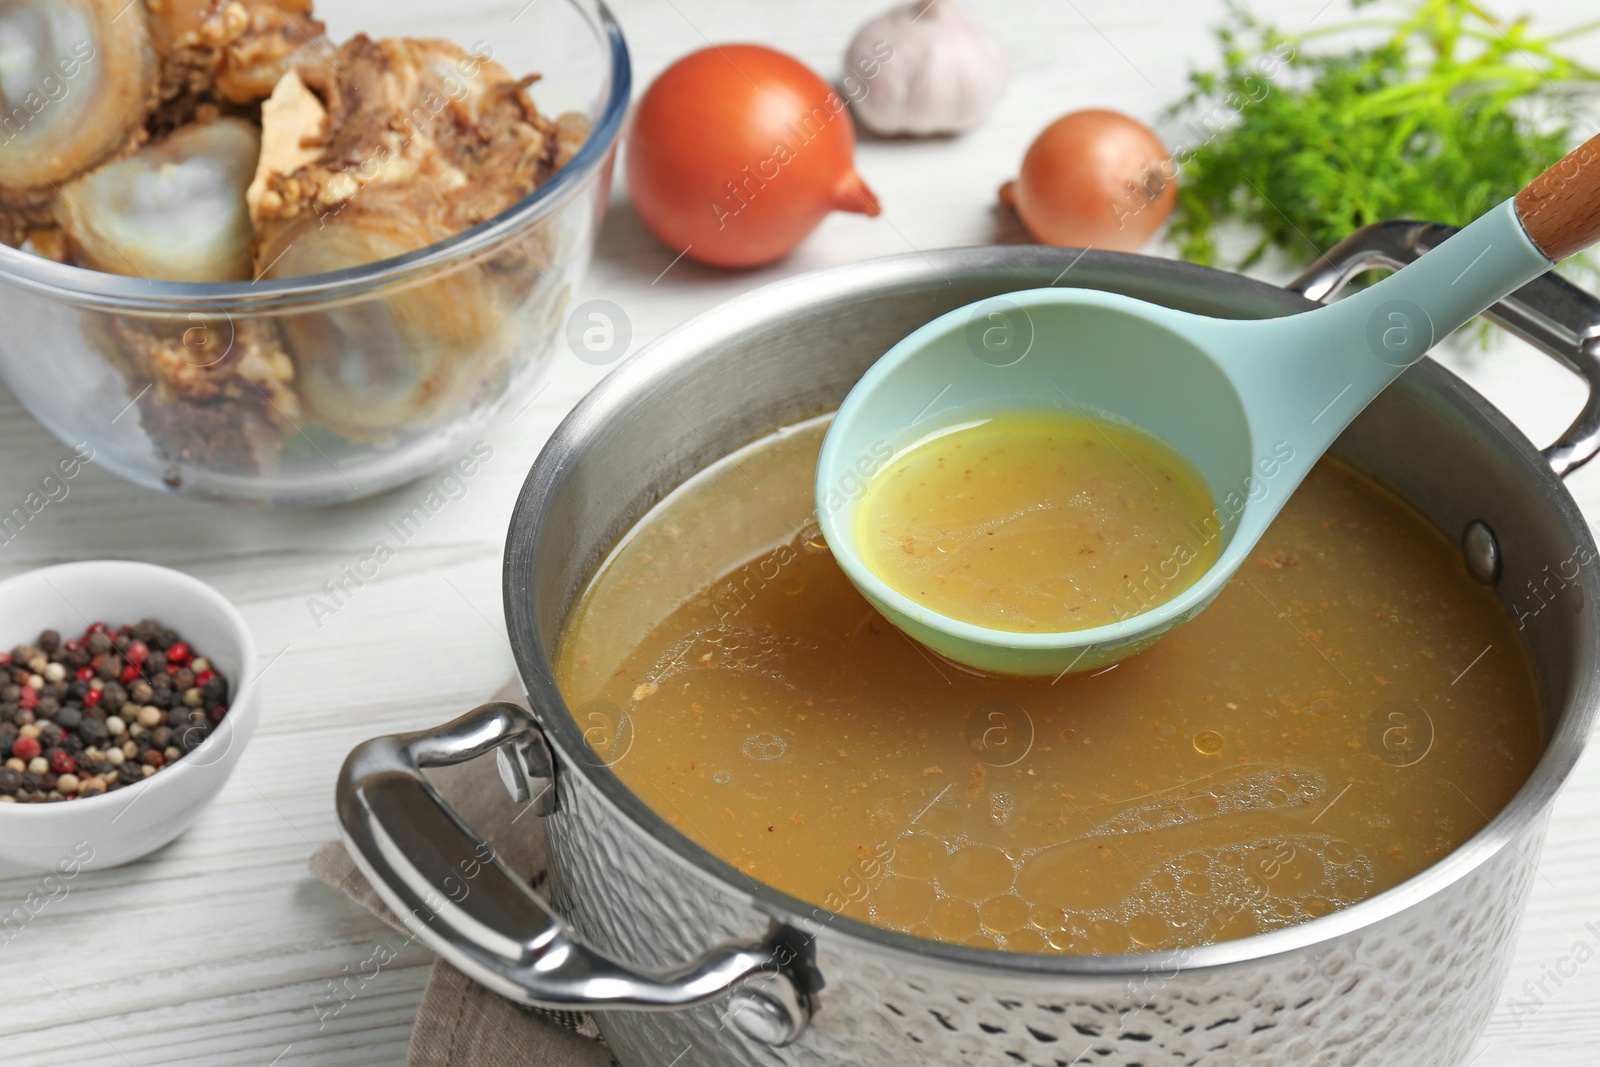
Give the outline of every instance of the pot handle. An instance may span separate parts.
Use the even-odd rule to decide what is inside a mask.
[[[488,703],[437,729],[373,739],[356,747],[344,763],[336,789],[337,814],[345,844],[378,894],[415,935],[461,971],[501,995],[529,1006],[582,1011],[614,1009],[668,1011],[702,1004],[731,993],[726,1019],[753,1039],[777,1047],[795,1039],[808,1022],[808,1005],[783,965],[792,955],[777,943],[727,943],[669,971],[643,971],[624,966],[582,943],[539,896],[500,861],[493,849],[454,812],[422,774],[422,768],[458,764],[495,751],[508,789],[541,816],[553,811],[554,763],[539,727],[528,710],[508,702]]]
[[[1484,316],[1555,358],[1587,381],[1590,395],[1577,419],[1543,454],[1557,475],[1565,477],[1600,454],[1600,300],[1552,273],[1539,277],[1486,310]],[[1327,302],[1357,275],[1376,267],[1402,268],[1459,231],[1454,226],[1414,221],[1387,221],[1366,226],[1339,243],[1287,287],[1314,301]]]

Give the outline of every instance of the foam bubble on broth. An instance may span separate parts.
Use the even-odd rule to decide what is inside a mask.
[[[564,629],[556,679],[574,712],[600,706],[625,727],[595,745],[626,784],[676,828],[741,870],[818,906],[920,936],[1023,952],[1114,953],[1199,945],[1314,919],[1404,881],[1460,845],[1508,801],[1532,769],[1542,742],[1533,678],[1512,625],[1491,592],[1467,577],[1454,546],[1393,497],[1334,461],[1320,463],[1235,579],[1208,610],[1150,650],[1095,675],[1031,680],[980,678],[943,662],[879,617],[841,574],[815,528],[810,486],[825,420],[762,440],[691,480],[649,514],[604,565]]]

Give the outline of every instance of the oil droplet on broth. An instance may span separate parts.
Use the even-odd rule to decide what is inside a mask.
[[[1332,841],[1324,849],[1322,855],[1329,863],[1339,866],[1347,866],[1355,862],[1358,856],[1356,849],[1344,841]]]
[[[856,542],[866,565],[895,590],[951,618],[1014,632],[1062,632],[1103,625],[1167,602],[1194,583],[1215,561],[1221,548],[1215,504],[1200,473],[1181,455],[1151,435],[1108,420],[1059,411],[1001,413],[924,438],[891,458],[868,483],[855,514]]]
[[[1220,752],[1224,744],[1224,740],[1221,734],[1213,730],[1202,730],[1194,736],[1193,745],[1196,750],[1202,754],[1211,755]]]
[[[1164,919],[1148,912],[1142,912],[1130,918],[1126,925],[1127,932],[1136,943],[1147,948],[1158,947],[1171,936],[1171,925]]]
[[[894,856],[890,862],[891,868],[897,874],[916,879],[931,879],[945,860],[947,853],[944,843],[930,834],[915,833],[902,838],[896,843]]]
[[[984,845],[969,845],[959,849],[947,859],[938,875],[938,885],[943,892],[954,897],[977,902],[999,894],[1010,888],[1015,877],[1015,869],[1012,862],[1000,848]]]
[[[936,901],[929,911],[928,922],[930,927],[937,936],[948,941],[965,942],[978,933],[980,927],[977,907],[968,901],[945,897]]]
[[[1048,945],[1044,934],[1037,930],[1029,928],[1022,928],[1006,936],[1003,942],[1004,946],[1008,951],[1022,953],[1034,954],[1043,953]]]
[[[925,921],[938,898],[937,891],[928,882],[890,874],[873,890],[869,899],[875,919],[894,928],[905,929]]]
[[[988,899],[980,907],[980,920],[985,930],[995,934],[1011,934],[1022,929],[1029,922],[1030,912],[1030,905],[1020,897],[1009,894]]]

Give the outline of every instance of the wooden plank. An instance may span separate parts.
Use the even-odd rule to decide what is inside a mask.
[[[16,1067],[67,1063],[357,1065],[401,1062],[429,958],[308,875],[304,865],[315,844],[334,836],[331,785],[347,750],[365,737],[432,724],[492,694],[512,672],[500,611],[499,559],[513,500],[532,460],[565,411],[606,373],[558,351],[545,390],[527,410],[488,435],[495,452],[463,496],[443,509],[366,585],[319,625],[306,604],[425,494],[428,480],[358,503],[304,513],[235,509],[159,497],[91,467],[15,541],[0,547],[0,575],[63,560],[122,555],[181,567],[213,583],[242,606],[266,660],[262,724],[233,781],[191,832],[157,855],[118,870],[89,871],[0,952],[0,1056]],[[1183,93],[1186,71],[1213,58],[1208,29],[1220,19],[1222,0],[1165,6],[1154,20],[1147,5],[1081,0],[1071,4],[964,0],[1012,50],[1016,80],[990,123],[964,138],[916,144],[864,141],[859,167],[884,202],[883,220],[837,215],[784,263],[739,275],[698,267],[653,240],[626,204],[622,176],[584,293],[617,302],[632,322],[636,348],[685,319],[766,281],[859,258],[1024,238],[993,198],[1036,131],[1059,112],[1105,105],[1150,118]],[[1583,939],[1600,955],[1592,888],[1600,869],[1600,844],[1588,829],[1600,815],[1600,761],[1590,756],[1557,806],[1514,970],[1477,1062],[1543,1067],[1591,1062],[1599,1034],[1600,962],[1558,974]],[[770,40],[832,76],[848,36],[867,10],[845,0],[814,0],[802,9],[775,0],[618,0],[642,86],[670,60],[711,40]],[[1582,403],[1572,377],[1521,345],[1501,340],[1488,353],[1454,346],[1441,358],[1502,407],[1541,445],[1553,439]],[[422,0],[322,0],[336,36],[364,29],[489,41],[514,58],[520,0],[455,0],[448,11]],[[0,388],[0,502],[18,499],[67,450]],[[398,954],[334,1015],[328,1012],[329,983],[360,967],[381,940]],[[1272,6],[1285,27],[1347,15],[1344,1],[1294,0]],[[1593,14],[1580,0],[1543,0],[1538,14],[1547,27],[1578,23]],[[1600,516],[1600,467],[1569,480],[1587,515]],[[33,886],[28,878],[0,881],[0,903],[20,898]],[[1286,268],[1270,261],[1257,273],[1281,282]],[[1574,47],[1600,63],[1594,41]],[[1525,981],[1541,1001],[1530,1015]]]

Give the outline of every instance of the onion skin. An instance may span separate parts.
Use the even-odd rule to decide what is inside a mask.
[[[709,266],[739,268],[763,265],[787,256],[832,211],[878,215],[878,201],[854,170],[855,131],[844,99],[810,69],[783,53],[756,45],[724,45],[692,53],[669,67],[649,88],[637,105],[627,149],[627,178],[634,207],[648,228],[676,251]]]
[[[1140,122],[1119,113],[1105,110],[1084,110],[1062,117],[1045,129],[1027,150],[1018,179],[1001,189],[1001,201],[1014,207],[1033,238],[1044,244],[1134,252],[1144,246],[1169,217],[1177,196],[1175,165],[1161,140]]]

